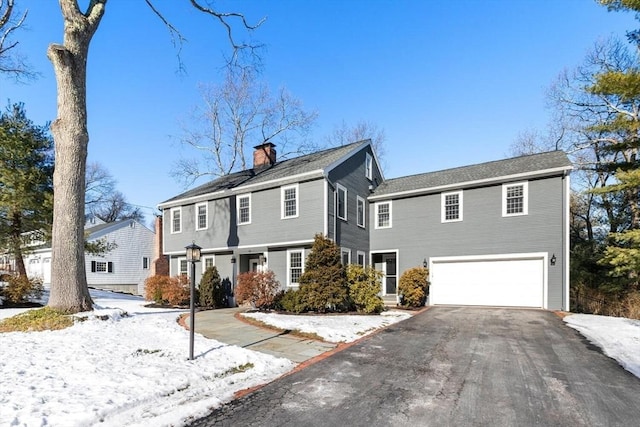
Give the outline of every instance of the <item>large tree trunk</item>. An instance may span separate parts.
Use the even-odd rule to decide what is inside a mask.
[[[75,0],[59,0],[64,20],[64,41],[63,45],[51,44],[48,49],[47,54],[53,65],[57,82],[57,95],[58,116],[51,125],[55,146],[54,199],[52,237],[52,273],[49,306],[71,313],[92,310],[92,301],[87,287],[84,257],[84,207],[86,158],[89,138],[87,127],[86,98],[86,67],[89,44],[103,14],[105,0],[92,0],[85,15],[81,13]]]

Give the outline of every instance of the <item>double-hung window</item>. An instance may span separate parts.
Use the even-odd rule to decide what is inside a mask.
[[[298,192],[299,188],[297,184],[288,186],[281,187],[281,218],[285,219],[290,218],[298,217]]]
[[[357,264],[363,267],[365,267],[366,261],[366,256],[365,252],[361,251],[357,251]]]
[[[502,187],[502,217],[511,216],[528,215],[528,182],[520,182],[522,183],[504,184]]]
[[[188,270],[188,263],[186,259],[187,258],[182,258],[180,259],[179,260],[179,275],[184,275],[184,276],[188,275],[189,271]]]
[[[295,287],[299,286],[299,280],[302,275],[304,268],[304,250],[300,249],[301,250],[287,250],[287,259],[288,281],[287,285],[290,287]]]
[[[341,248],[341,261],[342,265],[346,267],[348,265],[351,263],[351,250],[347,248]]]
[[[248,224],[252,223],[251,222],[251,197],[250,193],[245,195],[239,195],[237,198],[237,207],[238,225]]]
[[[338,218],[347,221],[347,189],[341,185],[337,183],[337,214]]]
[[[390,200],[386,202],[380,202],[376,203],[375,208],[375,212],[376,216],[375,221],[375,228],[379,229],[384,228],[392,228],[392,204]]]
[[[203,230],[207,229],[208,225],[208,210],[207,203],[200,203],[195,205],[196,216],[195,220],[196,226],[196,230]]]
[[[365,228],[365,201],[362,197],[358,196],[357,197],[357,225],[360,227]]]
[[[441,222],[454,222],[463,220],[463,191],[456,191],[458,192],[441,193]]]
[[[181,207],[176,207],[178,208],[172,208],[170,212],[171,212],[171,233],[180,233],[182,224],[181,217]]]

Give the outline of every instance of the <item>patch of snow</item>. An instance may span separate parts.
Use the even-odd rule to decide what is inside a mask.
[[[314,333],[327,342],[337,343],[354,341],[378,329],[411,317],[408,313],[393,310],[376,315],[328,315],[324,316],[304,315],[289,315],[257,312],[251,313],[244,313],[243,316],[252,318],[277,328],[287,330],[296,330],[306,333]]]
[[[592,343],[601,348],[606,355],[614,359],[623,367],[638,377],[640,377],[640,320],[635,320],[623,318],[582,314],[574,314],[565,317],[564,320],[568,325],[577,330]]]

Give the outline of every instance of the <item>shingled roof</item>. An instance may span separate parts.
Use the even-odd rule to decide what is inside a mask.
[[[572,169],[572,165],[564,152],[560,151],[553,151],[544,153],[529,155],[439,171],[396,178],[387,180],[378,187],[370,198],[373,200],[387,198],[394,195],[420,193],[457,187],[458,188],[500,180],[517,179],[524,179],[528,176],[542,176],[552,174],[559,174]]]
[[[370,140],[364,140],[342,146],[328,149],[297,157],[277,162],[271,166],[245,170],[229,174],[192,189],[160,203],[160,207],[177,201],[234,189],[246,186],[264,184],[267,188],[272,181],[284,180],[291,177],[317,172],[319,178],[325,169],[349,154],[366,145],[370,144]],[[276,182],[274,186],[281,185]]]

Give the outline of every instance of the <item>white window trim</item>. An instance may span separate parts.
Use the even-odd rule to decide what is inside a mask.
[[[98,274],[109,274],[108,269],[108,262],[106,261],[95,261],[95,273]],[[98,264],[104,264],[104,271],[99,271],[98,268]]]
[[[201,202],[203,203],[199,203],[195,204],[195,230],[197,231],[202,230],[206,230],[208,227],[208,203],[206,202]],[[205,208],[205,225],[203,228],[199,227],[199,208],[201,207],[204,206]]]
[[[347,188],[338,183],[336,186],[336,216],[340,219],[346,221],[348,220],[348,193]],[[338,210],[340,195],[340,191],[344,191],[344,217],[341,217],[339,213],[339,208]]]
[[[341,247],[340,252],[341,257],[340,255],[341,263],[343,259],[343,254],[347,253],[347,264],[345,264],[345,266],[349,264],[351,264],[351,249],[343,247]]]
[[[287,287],[294,288],[300,287],[298,283],[291,282],[291,253],[301,253],[301,274],[303,274],[305,269],[305,262],[304,249],[288,249],[287,252],[287,260],[286,258],[287,266],[286,272],[287,276]]]
[[[458,222],[463,221],[463,191],[461,190],[459,191],[454,191],[445,193],[441,193],[441,222],[443,223]],[[446,219],[446,196],[450,195],[454,195],[456,194],[459,196],[458,199],[459,217],[456,219]]]
[[[528,181],[518,182],[506,184],[502,184],[502,216],[505,217],[519,216],[528,215]],[[516,186],[523,186],[523,212],[517,213],[507,213],[507,191],[509,187],[513,187]]]
[[[177,275],[182,275],[181,266],[183,260],[185,262],[187,267],[186,270],[187,270],[186,273],[187,276],[190,276],[190,272],[189,263],[186,259],[186,257],[181,257],[177,258],[178,262],[177,267]]]
[[[176,207],[171,209],[170,214],[170,234],[177,234],[182,232],[182,208],[180,207]],[[176,231],[174,228],[174,218],[175,212],[179,212],[179,230]]]
[[[373,160],[372,156],[368,153],[366,153],[365,166],[365,177],[370,180],[373,180]]]
[[[392,222],[393,218],[392,215],[392,201],[390,200],[388,201],[380,202],[376,202],[375,205],[375,229],[381,229],[392,228]],[[389,225],[385,226],[379,226],[379,205],[389,204]]]
[[[366,253],[363,251],[359,251],[358,249],[357,253],[357,257],[356,260],[357,262],[361,255],[362,257],[363,263],[357,265],[361,265],[363,267],[367,266],[366,265]]]
[[[244,194],[238,195],[236,200],[237,202],[237,211],[238,225],[246,225],[251,224],[252,218],[252,202],[251,193],[246,193],[248,194]],[[249,220],[246,222],[240,222],[241,217],[240,212],[240,199],[242,199],[243,198],[248,198],[249,202],[248,211],[249,209]],[[283,200],[283,204],[284,206],[284,202]]]
[[[290,185],[281,187],[281,219],[286,219],[297,218],[299,215],[299,200],[300,196],[299,191],[299,185],[297,184]],[[296,191],[296,197],[295,201],[296,209],[296,215],[285,216],[285,191],[294,187]]]
[[[357,225],[362,228],[366,228],[366,204],[365,199],[361,197],[358,194],[357,199],[356,219],[358,223]],[[363,212],[362,219],[362,223],[359,223],[358,212],[360,203],[362,203]]]
[[[215,255],[205,255],[207,256],[202,256],[202,262],[203,274],[205,270],[206,272],[206,261],[209,259],[213,260],[212,261],[212,265],[215,266]]]

